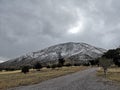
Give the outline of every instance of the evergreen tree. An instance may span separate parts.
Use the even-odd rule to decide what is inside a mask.
[[[29,66],[23,66],[22,69],[21,73],[22,71],[25,75],[28,71],[29,73]]]
[[[43,67],[42,66],[38,61],[34,66],[34,67],[37,71],[41,71],[39,70]]]
[[[113,59],[114,64],[120,67],[120,48],[116,48],[118,49],[111,49],[109,50],[105,53],[103,54],[105,55],[101,56],[109,59]]]

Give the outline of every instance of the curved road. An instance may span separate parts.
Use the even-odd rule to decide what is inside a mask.
[[[39,84],[28,86],[24,86],[11,89],[9,90],[120,90],[120,86],[116,85],[111,82],[105,81],[107,80],[102,80],[99,78],[95,76],[95,75],[97,68],[92,68],[90,69],[89,69],[82,71],[72,74],[64,76],[50,80],[43,82]]]

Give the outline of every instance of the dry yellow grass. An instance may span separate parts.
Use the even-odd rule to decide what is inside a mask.
[[[110,80],[119,82],[120,84],[120,68],[116,67],[117,68],[112,68],[108,69],[107,76],[106,78]],[[97,73],[98,76],[100,76],[104,77],[104,74],[102,69],[100,69]]]
[[[19,86],[28,85],[39,83],[43,81],[57,77],[71,73],[72,73],[82,70],[86,69],[88,67],[81,66],[78,66],[74,67],[63,67],[59,69],[53,69],[55,70],[49,69],[44,68],[40,71],[31,70],[29,73],[25,74],[21,73],[20,71],[4,72],[0,72],[0,90],[2,89],[3,90],[13,87]]]
[[[15,70],[17,71],[6,71],[0,72],[0,76],[2,74],[13,74],[11,73],[15,74],[14,73],[22,72],[19,70]]]

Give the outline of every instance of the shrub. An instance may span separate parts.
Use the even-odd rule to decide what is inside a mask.
[[[95,60],[91,60],[88,62],[92,65],[98,65],[99,64],[99,60],[97,59]]]
[[[106,78],[107,70],[113,63],[113,60],[111,59],[101,58],[99,61],[99,65],[104,69],[104,74]]]
[[[63,66],[65,61],[64,58],[59,58],[58,61],[59,65],[62,66]]]
[[[50,65],[47,65],[46,68],[51,68]]]
[[[57,67],[62,67],[64,65],[60,64],[57,64]]]
[[[41,71],[39,70],[43,67],[42,66],[38,61],[34,66],[34,67],[37,71]]]
[[[90,64],[88,63],[84,63],[83,66],[90,66]]]
[[[101,57],[109,59],[113,59],[114,64],[118,66],[119,68],[120,66],[120,48],[116,48],[118,49],[112,49],[108,50],[105,54],[104,52],[104,55]]]
[[[61,54],[63,52],[60,51],[58,52],[56,52],[58,56],[58,64],[62,64],[60,66],[62,65],[63,66],[65,62],[65,61]]]
[[[29,66],[23,66],[22,69],[21,73],[22,71],[25,75],[28,71],[29,73]]]
[[[69,63],[68,63],[63,66],[69,67],[73,65]]]
[[[50,67],[53,69],[54,69],[58,66],[55,64],[54,64]]]
[[[2,69],[4,68],[0,68],[0,71],[4,70]]]
[[[78,63],[75,63],[74,66],[80,66],[82,64]]]
[[[6,71],[15,71],[17,69],[11,68],[5,68]]]

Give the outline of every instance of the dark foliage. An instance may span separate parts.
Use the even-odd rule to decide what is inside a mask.
[[[34,67],[37,71],[41,71],[39,70],[43,67],[42,66],[38,61],[34,66]]]
[[[59,58],[58,62],[59,60],[59,63],[58,64],[63,66],[65,61],[64,58]]]
[[[80,66],[82,64],[78,63],[75,63],[74,66]]]
[[[61,52],[56,52],[58,56],[58,64],[63,66],[65,61],[61,54]]]
[[[118,49],[113,49],[109,50],[105,53],[103,54],[105,55],[101,56],[109,59],[113,59],[114,64],[120,67],[120,48],[116,48]]]
[[[17,69],[11,68],[4,68],[4,70],[9,71],[15,71]]]
[[[57,64],[57,68],[58,66],[59,68],[63,66],[62,64]]]
[[[83,66],[90,66],[90,63],[84,63]]]
[[[68,63],[63,66],[69,67],[73,65],[69,63]]]
[[[50,68],[55,69],[57,66],[57,64],[54,64],[50,66],[52,67]]]
[[[94,65],[98,65],[99,64],[99,60],[97,59],[95,60],[90,60],[89,63],[93,66]]]
[[[0,71],[5,70],[2,68],[0,68]]]
[[[50,65],[47,65],[46,68],[51,68]]]
[[[28,71],[29,73],[29,66],[23,66],[22,69],[21,73],[22,71],[25,75]]]

